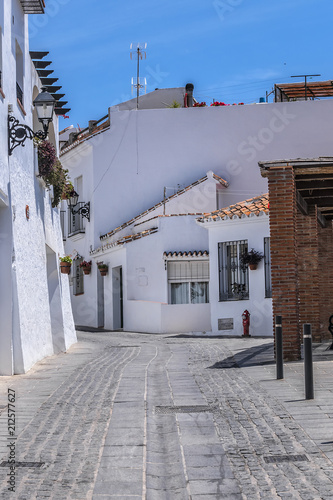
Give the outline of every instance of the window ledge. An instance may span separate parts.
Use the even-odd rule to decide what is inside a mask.
[[[220,303],[225,302],[242,301],[250,300],[250,298],[248,297],[244,298],[231,298],[219,300]]]
[[[68,234],[68,238],[71,238],[73,242],[74,241],[78,240],[84,237],[85,235],[85,230],[80,230],[73,233]]]

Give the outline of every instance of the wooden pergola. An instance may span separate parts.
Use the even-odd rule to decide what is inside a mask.
[[[318,99],[322,98],[333,97],[333,81],[329,80],[327,81],[294,83],[282,84],[275,84],[274,91],[275,89],[275,102],[282,102],[295,100],[314,99]]]

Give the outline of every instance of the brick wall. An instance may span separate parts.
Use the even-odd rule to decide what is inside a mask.
[[[308,215],[303,215],[298,209],[296,216],[297,257],[298,261],[298,280],[299,302],[299,317],[301,330],[304,323],[311,323],[313,340],[316,342],[321,342],[320,323],[320,303],[319,284],[318,249],[318,231],[317,212],[315,206],[308,206]],[[302,336],[302,329],[300,333]]]
[[[283,339],[284,359],[289,360],[295,360],[300,358],[300,344],[298,289],[298,270],[296,236],[296,192],[293,168],[288,166],[281,167],[271,167],[268,174],[270,214],[271,256],[271,265],[273,300],[273,316],[281,315],[283,320]]]
[[[332,339],[332,336],[328,330],[329,318],[333,313],[333,295],[332,291],[333,277],[333,236],[332,223],[329,223],[327,227],[323,228],[319,225],[318,230],[318,244],[319,266],[319,292],[320,314],[320,334],[322,339]]]

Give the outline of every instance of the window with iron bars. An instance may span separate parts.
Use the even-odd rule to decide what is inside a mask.
[[[248,266],[242,266],[240,262],[240,255],[248,250],[248,244],[247,240],[241,240],[239,241],[231,241],[218,243],[219,275],[219,301],[238,300],[244,300],[249,298],[249,291]]]
[[[84,233],[85,231],[83,219],[83,216],[79,213],[73,214],[69,208],[68,213],[68,236],[79,233]],[[85,204],[84,202],[79,202],[74,208],[75,211],[82,206],[86,205]]]
[[[271,298],[272,296],[271,272],[271,266],[270,245],[270,238],[265,236],[264,241],[264,255],[265,277],[265,297],[267,298]]]
[[[73,290],[73,294],[76,295],[83,294],[84,292],[84,284],[83,271],[81,267],[80,268],[80,264],[83,260],[83,258],[77,258],[73,260]]]

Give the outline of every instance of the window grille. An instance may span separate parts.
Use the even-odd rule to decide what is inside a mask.
[[[83,294],[84,292],[84,284],[83,271],[81,267],[80,268],[80,264],[83,260],[83,258],[77,258],[73,260],[73,275],[74,273],[73,280],[73,294],[76,295]]]
[[[248,250],[248,245],[247,240],[242,240],[238,241],[231,241],[218,243],[219,273],[219,301],[236,300],[244,300],[249,298],[249,291],[248,270],[247,266],[241,266],[240,259],[240,255]]]
[[[70,236],[77,233],[84,233],[85,231],[83,219],[83,216],[79,213],[73,214],[69,208],[68,213],[68,236]],[[79,202],[74,208],[74,210],[76,210],[82,206],[86,205],[85,204],[84,202]]]
[[[272,296],[271,272],[271,265],[270,244],[270,238],[265,236],[264,241],[264,256],[265,278],[265,297],[267,298],[271,298]]]

